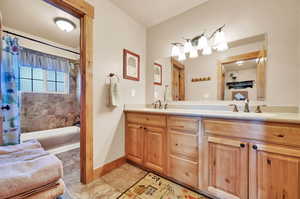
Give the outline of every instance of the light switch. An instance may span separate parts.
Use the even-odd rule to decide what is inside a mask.
[[[135,89],[131,89],[131,96],[134,97],[135,97],[136,93],[136,90]]]

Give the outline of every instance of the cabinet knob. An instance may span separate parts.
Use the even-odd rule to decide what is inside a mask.
[[[251,147],[255,150],[257,150],[259,148],[255,145],[254,145]]]
[[[243,143],[241,143],[240,146],[241,148],[245,148],[245,144]]]
[[[144,130],[147,130],[146,126],[145,128],[144,126]]]

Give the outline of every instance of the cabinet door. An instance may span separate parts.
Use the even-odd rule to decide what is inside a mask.
[[[125,145],[126,155],[127,159],[128,159],[138,164],[142,165],[143,161],[143,127],[139,125],[128,123],[127,125],[125,139]]]
[[[283,147],[261,144],[251,144],[250,148],[250,152],[249,185],[249,198],[254,199],[269,199],[273,198],[284,199],[299,199],[300,197],[299,191],[300,187],[300,150]]]
[[[208,137],[208,170],[209,174],[208,185],[208,191],[217,197],[224,199],[248,199],[248,144],[240,141],[220,138]]]
[[[145,146],[144,147],[144,166],[155,171],[162,173],[164,172],[165,162],[165,129],[163,128],[149,127],[145,127],[144,130],[144,137],[145,141],[144,142]]]

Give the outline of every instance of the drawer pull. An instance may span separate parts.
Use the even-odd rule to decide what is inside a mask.
[[[255,150],[257,150],[259,148],[255,145],[254,145],[251,147]]]
[[[173,128],[185,128],[185,126],[173,126]]]
[[[245,148],[245,144],[243,143],[241,143],[240,146],[241,148]]]
[[[175,146],[178,146],[180,144],[176,143]]]
[[[285,135],[280,134],[278,135],[277,136],[277,137],[282,138],[286,137],[285,136]]]

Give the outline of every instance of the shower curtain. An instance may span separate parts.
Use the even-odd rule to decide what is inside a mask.
[[[1,39],[2,45],[2,49],[0,49],[2,54],[0,63],[1,65],[1,102],[2,107],[1,109],[3,117],[2,141],[2,145],[11,145],[20,143],[20,96],[18,86],[19,88],[19,77],[18,79],[19,71],[19,55],[20,49],[17,38],[13,38],[9,36],[5,36]]]

